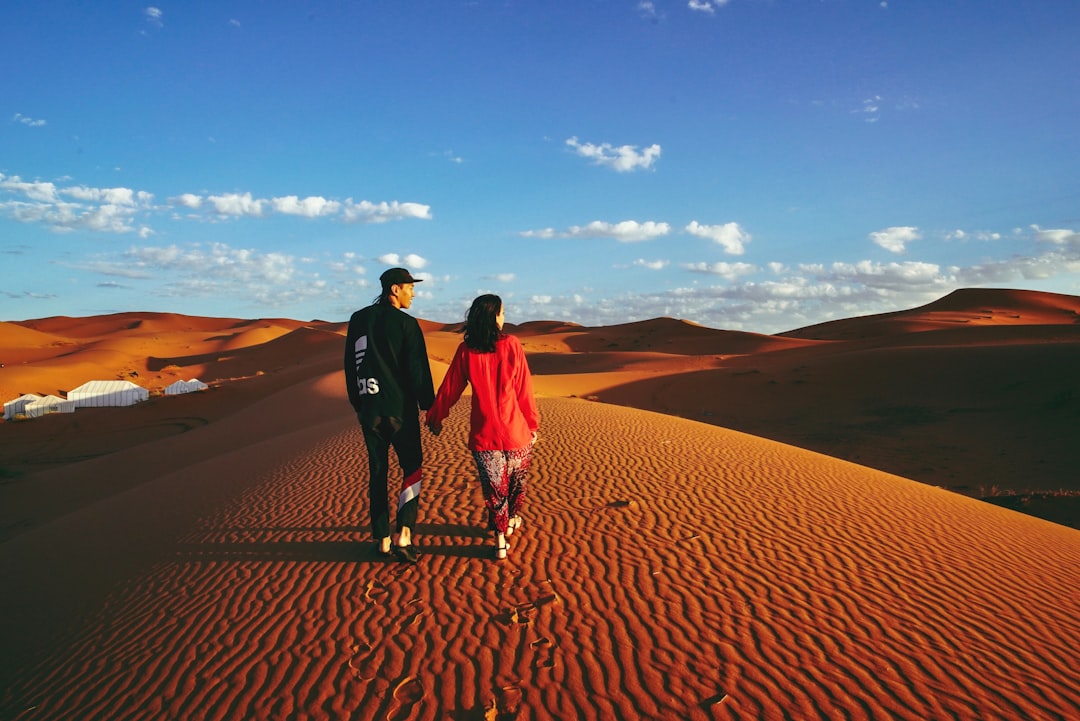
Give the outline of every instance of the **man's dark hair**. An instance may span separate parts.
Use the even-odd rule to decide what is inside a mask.
[[[476,298],[467,312],[463,331],[465,345],[473,350],[481,352],[494,352],[496,343],[503,334],[495,319],[502,307],[502,301],[499,296],[492,294],[485,294]]]

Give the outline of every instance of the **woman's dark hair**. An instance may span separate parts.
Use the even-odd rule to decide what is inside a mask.
[[[496,317],[502,308],[502,301],[499,296],[492,294],[487,294],[476,297],[466,315],[464,330],[464,344],[471,349],[482,352],[494,352],[497,340],[503,335],[496,321]]]

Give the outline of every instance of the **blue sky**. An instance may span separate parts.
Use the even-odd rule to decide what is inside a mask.
[[[670,315],[716,328],[774,333],[825,320],[918,306],[962,286],[1012,287],[1080,294],[1080,4],[1072,0],[556,0],[103,2],[17,1],[0,8],[0,42],[7,56],[0,86],[0,320],[141,310],[220,316],[341,320],[373,298],[383,269],[402,264],[424,279],[412,312],[431,321],[458,322],[475,294],[494,291],[504,298],[509,323],[551,318],[598,326]]]

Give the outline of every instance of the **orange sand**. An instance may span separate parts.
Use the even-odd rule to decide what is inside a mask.
[[[1000,430],[990,468],[1037,448],[1052,451],[1036,469],[1075,487],[1076,456],[1040,436],[1075,432],[1080,394],[1075,392],[1079,298],[1005,291],[977,291],[903,314],[846,321],[775,337],[717,331],[665,319],[603,329],[544,322],[515,327],[531,356],[543,420],[524,521],[506,562],[494,562],[465,438],[466,403],[459,404],[440,438],[424,434],[427,456],[416,567],[375,559],[366,534],[366,470],[362,441],[339,374],[342,324],[212,319],[146,314],[0,324],[0,388],[6,401],[23,392],[54,393],[94,378],[130,377],[153,389],[195,376],[214,386],[205,393],[0,425],[1,634],[0,719],[374,718],[403,719],[723,718],[1056,719],[1080,715],[1080,531],[825,455],[721,427],[776,421],[776,434],[831,435],[878,458],[918,451],[924,464],[962,469],[1001,417],[1012,413],[1013,437]],[[434,372],[440,377],[460,337],[439,324],[425,323]]]

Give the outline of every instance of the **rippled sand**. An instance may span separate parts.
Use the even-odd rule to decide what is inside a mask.
[[[428,457],[417,541],[423,553],[416,567],[375,558],[366,533],[366,474],[361,435],[347,410],[177,471],[20,535],[0,546],[3,575],[6,637],[35,652],[9,655],[1,715],[21,719],[531,719],[690,718],[1064,719],[1080,714],[1080,532],[856,465],[701,423],[580,400],[542,397],[543,422],[524,518],[507,561],[494,561],[471,461],[464,447],[467,406],[460,403],[441,437],[424,436]],[[272,398],[219,424],[241,427],[276,405]],[[333,375],[311,387],[331,389]]]

